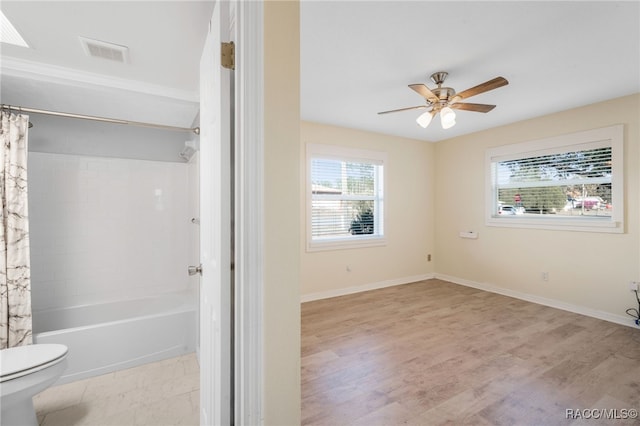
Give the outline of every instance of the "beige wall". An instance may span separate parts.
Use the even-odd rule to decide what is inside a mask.
[[[436,168],[435,212],[436,234],[436,271],[440,274],[515,292],[551,299],[564,303],[623,317],[625,309],[638,305],[628,287],[628,281],[640,279],[639,263],[640,257],[639,153],[640,137],[640,95],[633,95],[440,142],[435,147],[437,163]],[[625,169],[625,205],[626,233],[615,234],[488,227],[484,225],[485,185],[485,152],[487,148],[614,125],[624,123]],[[480,233],[477,240],[459,239],[458,232],[471,229]],[[540,280],[543,270],[549,274],[549,282]]]
[[[264,425],[300,425],[300,340],[299,229],[299,189],[298,185],[299,165],[300,118],[299,113],[299,1],[278,2],[268,0],[264,5],[264,127],[264,299]]]
[[[427,142],[302,121],[301,128],[300,163],[301,167],[299,179],[300,193],[300,217],[301,231],[300,240],[301,292],[303,297],[313,295],[324,295],[347,288],[404,281],[430,274],[433,270],[433,262],[427,262],[427,253],[433,253],[434,243],[433,223],[434,145]],[[306,252],[305,181],[306,172],[305,163],[306,154],[305,146],[309,143],[323,144],[386,152],[388,157],[384,172],[386,180],[385,207],[385,231],[387,242],[386,246],[311,252]],[[347,272],[347,265],[352,270]]]

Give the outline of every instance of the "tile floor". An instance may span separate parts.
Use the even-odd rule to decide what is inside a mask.
[[[199,425],[199,368],[195,353],[182,356],[50,388],[34,397],[34,404],[40,426],[67,426],[88,425],[92,426],[185,425]]]

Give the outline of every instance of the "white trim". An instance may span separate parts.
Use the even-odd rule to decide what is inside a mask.
[[[597,129],[584,131],[541,139],[522,142],[490,148],[496,154],[491,157],[496,161],[507,161],[520,159],[524,156],[544,156],[558,154],[573,150],[588,150],[608,147],[612,138],[612,133],[618,128],[622,129],[622,125],[616,125]]]
[[[157,96],[193,103],[199,102],[199,92],[178,89],[132,80],[118,78],[106,75],[81,71],[63,67],[3,56],[1,68],[2,75],[67,85],[86,88],[91,88],[96,86],[113,89],[118,89],[138,93]]]
[[[553,299],[508,289],[486,283],[481,283],[474,281],[442,274],[437,273],[433,276],[438,279],[465,286],[522,300],[562,310],[567,311],[602,320],[631,327],[637,328],[633,320],[629,317],[610,313]]]
[[[343,147],[338,145],[307,143],[305,157],[305,212],[306,234],[306,252],[312,252],[345,249],[352,249],[379,246],[387,245],[386,234],[386,228],[385,199],[387,195],[386,173],[385,169],[388,165],[388,152]],[[313,239],[312,234],[312,184],[312,177],[311,162],[314,157],[339,161],[361,162],[383,167],[377,168],[376,193],[375,197],[371,197],[376,203],[376,210],[382,217],[381,221],[376,222],[374,234],[368,235],[351,236]],[[326,199],[366,199],[370,197],[322,196]]]
[[[368,291],[378,289],[422,281],[434,278],[434,274],[425,274],[399,278],[361,285],[348,287],[303,295],[301,297],[301,303],[330,298]]]
[[[438,273],[422,275],[395,279],[362,285],[308,294],[301,296],[301,303],[331,298],[399,285],[432,279],[437,279],[465,286],[530,302],[610,322],[635,328],[639,328],[630,317],[613,314],[606,312],[539,296],[512,290],[486,283],[481,283],[474,281]]]
[[[263,220],[264,130],[263,57],[263,2],[235,1],[236,43],[236,145],[238,149],[236,153],[236,221],[236,323],[236,362],[235,425],[260,425],[264,424],[263,411],[264,400],[263,377],[263,285]]]
[[[622,124],[612,126],[542,139],[523,142],[490,148],[485,152],[485,225],[490,226],[591,232],[625,233],[624,214],[624,128]],[[611,145],[612,151],[612,197],[611,201],[614,207],[612,217],[590,217],[560,216],[548,215],[544,217],[519,216],[511,217],[496,215],[497,199],[495,185],[495,162],[521,158],[530,155],[545,155],[568,151],[574,149],[578,150],[598,148]],[[554,186],[560,183],[554,181]]]
[[[353,249],[384,246],[388,243],[384,236],[377,236],[357,235],[343,238],[333,238],[324,240],[308,241],[307,247],[306,251],[311,253],[316,252],[338,250]]]

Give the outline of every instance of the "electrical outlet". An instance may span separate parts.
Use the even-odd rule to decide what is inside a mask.
[[[638,291],[639,289],[639,283],[635,281],[630,281],[629,284],[629,291],[633,292],[634,291]]]
[[[427,256],[427,261],[430,262],[431,262],[432,258],[432,256],[433,255],[429,254]]]
[[[541,275],[541,280],[547,282],[545,281],[549,281],[549,276],[548,272],[542,272]]]

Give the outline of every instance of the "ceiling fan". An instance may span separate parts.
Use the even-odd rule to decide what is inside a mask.
[[[416,121],[421,127],[426,128],[436,114],[440,113],[442,128],[447,129],[456,124],[455,119],[456,115],[454,109],[486,113],[492,110],[496,105],[459,102],[473,96],[507,85],[508,81],[502,77],[498,77],[458,93],[453,88],[441,87],[448,75],[448,72],[435,72],[429,77],[438,87],[430,90],[425,84],[410,84],[409,87],[423,97],[426,101],[426,105],[416,106],[380,112],[377,114],[384,114],[403,111],[428,108],[429,110],[418,117]]]

